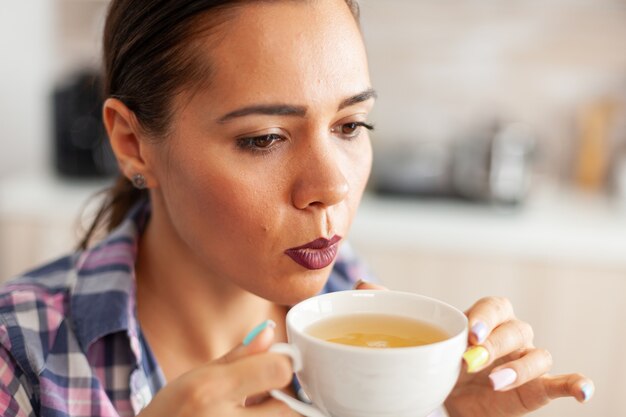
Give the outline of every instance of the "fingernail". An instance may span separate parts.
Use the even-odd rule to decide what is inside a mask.
[[[583,402],[587,402],[588,401],[592,398],[595,391],[595,389],[594,385],[589,383],[585,383],[582,387],[583,398]]]
[[[474,346],[466,351],[463,355],[463,359],[467,362],[467,372],[471,373],[475,372],[489,361],[489,354],[486,348],[482,346]]]
[[[517,378],[517,374],[514,370],[509,368],[505,368],[495,372],[489,375],[494,390],[498,391],[510,385],[515,382]]]
[[[353,286],[352,289],[356,291],[361,284],[366,284],[367,282],[367,281],[363,279],[359,279]]]
[[[246,336],[243,341],[243,345],[246,346],[250,344],[263,330],[269,327],[270,328],[274,328],[276,327],[276,323],[274,321],[270,320],[266,320],[257,326],[249,332]]]
[[[481,321],[477,321],[472,327],[471,329],[471,333],[475,336],[476,339],[478,344],[482,344],[485,340],[487,336],[488,329],[486,324],[485,323]]]

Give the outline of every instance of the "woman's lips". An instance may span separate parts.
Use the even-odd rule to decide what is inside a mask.
[[[341,236],[335,235],[330,240],[325,238],[320,238],[304,245],[286,250],[285,253],[298,264],[310,270],[322,269],[330,265],[335,258],[338,250],[338,242],[342,239]]]

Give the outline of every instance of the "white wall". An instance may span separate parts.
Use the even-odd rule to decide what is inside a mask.
[[[51,64],[54,58],[51,54],[52,25],[51,18],[51,10],[52,2],[48,0],[1,0],[0,5],[0,176],[13,172],[33,172],[42,170],[48,164],[49,124],[47,107]]]
[[[577,135],[576,118],[580,110],[598,98],[626,99],[626,1],[620,0],[447,0],[361,0],[364,30],[369,52],[372,78],[380,96],[374,116],[377,127],[379,145],[406,140],[444,140],[463,134],[476,125],[497,117],[527,122],[536,127],[548,156],[547,165],[554,166],[565,162]]]
[[[470,126],[498,117],[526,121],[537,127],[547,145],[548,165],[560,165],[568,147],[575,139],[575,113],[596,96],[626,96],[626,1],[622,0],[380,0],[361,0],[363,24],[370,54],[372,76],[380,97],[374,117],[378,133],[377,145],[403,140],[439,140],[462,134]],[[107,0],[1,0],[0,8],[0,176],[13,172],[31,172],[49,169],[49,96],[53,83],[77,67],[98,65],[100,29]]]
[[[77,69],[98,67],[99,63],[101,27],[103,23],[107,0],[0,0],[0,176],[17,173],[34,174],[50,173],[52,169],[50,152],[52,140],[51,125],[51,94],[55,85]]]

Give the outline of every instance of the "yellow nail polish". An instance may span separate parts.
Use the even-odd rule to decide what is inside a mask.
[[[464,353],[463,358],[467,364],[467,372],[471,373],[475,372],[489,361],[489,354],[486,348],[482,346],[474,346],[469,349]]]

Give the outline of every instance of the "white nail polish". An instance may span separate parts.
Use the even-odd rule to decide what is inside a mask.
[[[517,374],[514,370],[509,368],[505,368],[491,374],[489,376],[493,386],[493,389],[497,391],[501,390],[514,383],[517,378]]]
[[[482,344],[485,340],[487,338],[488,330],[487,326],[484,322],[480,321],[478,321],[473,325],[471,329],[471,333],[475,336],[478,344]]]
[[[586,402],[590,400],[594,393],[594,387],[592,384],[586,383],[588,384],[583,385],[582,390],[584,398],[583,402]]]

